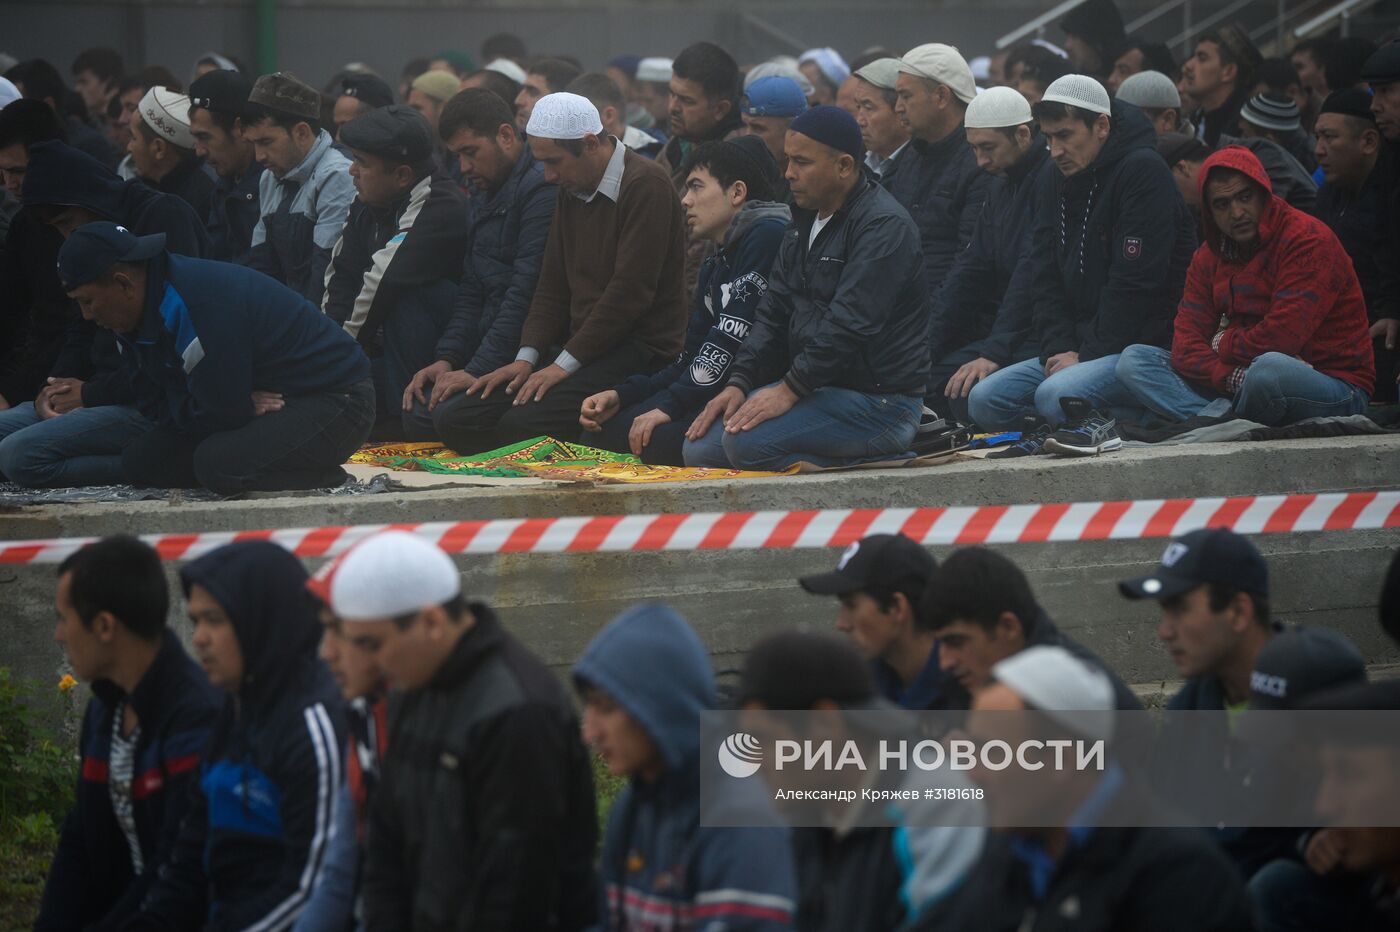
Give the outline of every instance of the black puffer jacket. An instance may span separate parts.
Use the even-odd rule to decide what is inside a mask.
[[[923,395],[930,370],[927,337],[930,317],[918,230],[907,212],[867,172],[808,248],[815,211],[797,209],[780,246],[765,298],[758,308],[754,325],[738,356],[728,383],[748,391],[781,379],[800,397],[826,385],[874,394]]]
[[[1032,285],[1036,298],[1034,317],[1042,360],[1072,350],[1084,361],[1119,353],[1128,345],[1142,343],[1166,348],[1171,346],[1173,321],[1197,238],[1191,216],[1164,161],[1155,154],[1156,133],[1140,109],[1117,101],[1112,104],[1110,135],[1095,162],[1068,178],[1059,172],[1050,173],[1039,194],[1031,246]]]
[[[469,245],[463,264],[460,286],[452,317],[436,345],[437,358],[478,377],[512,362],[519,347],[521,331],[537,284],[557,196],[557,187],[545,181],[543,168],[525,145],[507,181],[494,193],[475,192],[468,206]]]
[[[581,743],[573,706],[555,675],[503,628],[490,608],[475,602],[469,608],[476,620],[428,685],[405,694],[389,725],[390,743],[370,810],[369,840],[363,889],[367,932],[433,932],[452,929],[509,930],[547,932],[589,928],[596,920],[598,891],[593,861],[598,829],[589,758]]]

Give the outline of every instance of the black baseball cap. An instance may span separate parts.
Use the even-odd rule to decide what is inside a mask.
[[[1158,570],[1151,575],[1119,582],[1120,592],[1129,599],[1162,599],[1187,592],[1203,584],[1213,583],[1261,597],[1268,597],[1268,566],[1255,545],[1246,538],[1227,529],[1218,528],[1193,531],[1173,541],[1164,552]]]
[[[391,105],[374,109],[345,123],[340,129],[340,141],[344,146],[378,156],[402,159],[411,163],[421,162],[431,157],[433,150],[432,130],[425,117],[413,108],[402,105]]]
[[[1296,709],[1303,701],[1329,690],[1358,685],[1366,682],[1366,665],[1361,653],[1346,637],[1335,631],[1323,628],[1299,628],[1284,631],[1274,636],[1260,651],[1251,674],[1250,709]]]
[[[69,291],[95,280],[118,262],[135,262],[148,260],[160,254],[165,249],[166,235],[162,233],[138,237],[122,226],[104,221],[87,224],[74,231],[64,242],[58,255],[58,272],[63,289]]]
[[[224,70],[217,70],[206,73],[189,84],[188,94],[192,108],[201,108],[214,112],[239,117],[246,116],[249,110],[248,103],[253,86],[252,80],[241,72]]]
[[[372,108],[384,107],[394,103],[394,93],[388,84],[379,76],[371,74],[350,74],[342,82],[342,95],[356,98]]]
[[[937,568],[937,562],[925,548],[902,534],[879,534],[869,536],[849,546],[838,562],[836,569],[830,572],[800,578],[799,583],[809,593],[819,595],[842,595],[879,586],[892,588],[909,581],[928,582]]]

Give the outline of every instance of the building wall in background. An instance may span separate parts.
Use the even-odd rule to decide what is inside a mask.
[[[673,55],[689,42],[705,39],[720,43],[744,62],[756,62],[778,53],[800,51],[774,37],[774,30],[809,45],[833,45],[849,57],[880,43],[900,52],[921,41],[945,41],[959,46],[967,56],[990,53],[997,37],[1046,9],[1039,3],[1000,4],[966,3],[881,4],[854,0],[843,5],[756,0],[740,3],[700,0],[679,7],[652,3],[551,9],[447,8],[409,3],[382,3],[370,6],[329,3],[280,3],[277,27],[280,65],[319,86],[349,61],[363,61],[387,78],[396,77],[405,61],[452,46],[477,55],[482,39],[498,31],[512,32],[524,38],[532,54],[568,52],[593,69],[621,53]],[[0,0],[0,50],[20,58],[47,57],[64,71],[78,51],[97,44],[114,46],[136,64],[162,64],[187,77],[198,57],[210,49],[232,54],[251,65],[257,60],[254,5],[216,4],[20,2]],[[772,30],[744,20],[742,14],[760,17]],[[1057,42],[1063,36],[1053,27],[1046,38]]]

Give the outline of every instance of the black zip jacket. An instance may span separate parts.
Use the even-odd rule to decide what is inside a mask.
[[[470,604],[475,625],[461,636],[452,654],[425,687],[405,694],[391,721],[389,747],[372,801],[363,890],[366,932],[432,932],[451,929],[544,931],[588,929],[597,919],[597,891],[594,858],[598,828],[589,757],[581,743],[573,705],[554,674],[501,626],[494,613],[482,603]]]
[[[1030,253],[1031,285],[1035,295],[1034,320],[1042,361],[1072,350],[1085,362],[1118,353],[1128,345],[1140,343],[1170,348],[1173,322],[1196,241],[1192,218],[1165,163],[1155,154],[1156,133],[1140,109],[1117,101],[1112,104],[1110,135],[1094,163],[1068,178],[1058,171],[1048,173],[1038,193]]]
[[[873,394],[923,396],[931,366],[927,343],[930,316],[918,230],[906,210],[863,169],[863,176],[809,248],[808,243],[816,212],[798,208],[778,250],[767,293],[758,308],[753,326],[727,382],[747,392],[781,379],[800,397],[827,385]]]

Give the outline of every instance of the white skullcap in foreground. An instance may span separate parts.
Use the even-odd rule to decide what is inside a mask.
[[[1047,88],[1042,100],[1048,102],[1057,102],[1093,112],[1107,115],[1111,114],[1111,103],[1107,91],[1099,81],[1089,76],[1080,74],[1069,74],[1056,79]]]
[[[1181,98],[1175,83],[1166,75],[1156,71],[1145,71],[1133,75],[1124,80],[1115,95],[1116,99],[1142,108],[1179,109],[1182,105]]]
[[[1017,91],[1008,87],[995,87],[984,90],[968,105],[965,116],[965,126],[970,129],[992,129],[1019,126],[1031,122],[1033,118],[1030,106],[1025,97]]]
[[[602,135],[603,129],[597,108],[586,97],[566,92],[558,92],[541,97],[533,107],[526,130],[527,136],[563,140],[581,139],[587,135]]]
[[[1025,703],[1073,732],[1095,739],[1108,739],[1112,737],[1115,701],[1113,687],[1106,674],[1082,661],[1061,647],[1037,646],[1025,649],[994,665],[991,671],[994,680],[1015,692]]]
[[[377,620],[408,615],[430,606],[443,604],[461,594],[461,577],[450,557],[437,546],[417,535],[401,530],[388,530],[373,535],[356,544],[337,561],[322,584],[329,597],[327,601],[333,613],[346,622]]]

